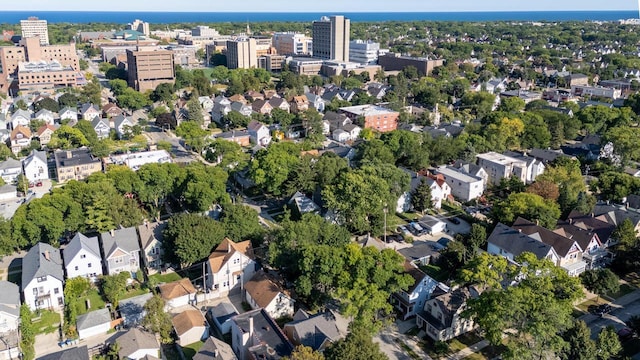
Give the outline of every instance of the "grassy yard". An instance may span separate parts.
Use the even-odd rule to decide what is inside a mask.
[[[577,305],[578,308],[582,311],[586,313],[588,313],[589,306],[597,306],[608,302],[604,299],[600,298],[600,299],[596,304],[596,299],[590,299]]]
[[[154,274],[149,276],[150,279],[154,279],[157,283],[166,283],[180,280],[182,277],[176,273],[174,272],[169,272],[171,273],[161,274]]]
[[[606,296],[612,299],[617,299],[632,292],[636,290],[636,288],[628,284],[621,284],[618,292],[609,294],[610,293],[606,294]]]
[[[640,274],[636,272],[632,272],[624,276],[624,280],[626,281],[633,286],[637,287],[635,288],[640,288]]]
[[[186,359],[191,360],[200,349],[203,346],[204,342],[200,341],[195,343],[184,346],[182,349]]]
[[[52,333],[58,330],[59,325],[61,322],[61,318],[59,314],[55,312],[48,310],[41,310],[39,314],[36,314],[33,322],[37,327],[36,334],[45,334]]]
[[[449,277],[449,273],[438,266],[433,264],[430,264],[426,265],[421,265],[420,268],[423,271],[428,275],[437,281],[441,282],[446,281]]]
[[[127,293],[123,296],[121,300],[126,299],[140,295],[141,295],[145,294],[149,292],[149,289],[140,287],[141,288],[135,288],[127,291]]]

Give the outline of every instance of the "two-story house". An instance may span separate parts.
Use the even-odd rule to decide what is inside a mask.
[[[236,316],[232,318],[231,330],[232,348],[239,360],[264,359],[279,359],[290,356],[294,346],[289,341],[275,321],[268,315],[264,309],[257,309]]]
[[[45,124],[38,128],[36,132],[35,137],[39,140],[40,144],[44,146],[49,144],[55,131],[56,131],[56,127],[54,125],[50,124]]]
[[[426,302],[423,311],[417,314],[416,323],[419,329],[424,329],[429,337],[435,341],[447,341],[475,329],[475,324],[471,319],[463,317],[462,314],[466,307],[467,300],[479,296],[479,292],[474,287],[462,287],[434,297]]]
[[[51,125],[55,124],[54,123],[55,114],[51,111],[47,109],[41,109],[41,110],[36,113],[35,112],[34,120],[38,120],[42,121],[46,124]]]
[[[608,251],[600,240],[598,234],[594,231],[586,229],[573,225],[570,219],[568,222],[562,221],[558,222],[557,227],[553,231],[565,237],[576,241],[582,250],[583,250],[582,259],[587,265],[587,270],[601,268],[609,264],[613,258],[613,254],[609,251]]]
[[[449,289],[423,272],[412,262],[405,261],[404,266],[405,272],[413,277],[414,282],[407,290],[392,294],[392,302],[394,306],[400,313],[400,319],[406,320],[414,316],[423,309],[425,303],[439,286],[442,289]]]
[[[250,241],[246,241],[235,243],[226,237],[210,255],[206,264],[207,268],[207,287],[212,290],[213,297],[223,295],[236,288],[240,288],[240,284],[244,284],[252,278],[256,271],[256,263],[254,259],[253,249]]]
[[[405,170],[411,177],[410,189],[399,197],[396,206],[396,212],[401,212],[399,213],[410,211],[413,207],[411,203],[411,198],[412,194],[424,181],[431,189],[432,203],[434,208],[440,209],[442,205],[442,201],[450,200],[451,192],[451,188],[445,180],[444,176],[427,174],[426,176]]]
[[[272,139],[268,128],[263,124],[257,121],[253,120],[248,124],[247,129],[251,138],[251,142],[257,144],[255,145],[268,146]]]
[[[102,258],[100,252],[99,242],[97,237],[88,237],[78,232],[72,239],[62,252],[66,271],[66,278],[83,277],[88,279],[92,282],[97,281],[98,276],[102,274]]]
[[[512,177],[515,177],[524,183],[527,183],[527,165],[525,161],[494,152],[490,152],[477,155],[478,163],[486,172],[488,176],[488,183],[495,186],[499,185],[501,180],[505,178],[508,179]]]
[[[17,285],[7,281],[0,281],[0,336],[3,340],[0,346],[0,358],[5,359],[19,359],[20,352],[19,343],[20,338],[18,330],[20,319],[20,293]]]
[[[31,121],[32,115],[31,111],[19,109],[13,113],[10,120],[12,130],[20,126],[28,127]]]
[[[0,176],[6,184],[11,184],[16,182],[19,175],[22,174],[22,164],[20,161],[10,158],[7,159],[7,160],[0,162]]]
[[[457,168],[449,166],[442,166],[436,169],[435,173],[443,176],[445,181],[451,189],[451,194],[457,199],[463,202],[468,202],[481,197],[485,189],[484,179],[467,173]]]
[[[104,106],[103,105],[102,111],[105,118],[110,119],[108,118],[113,118],[124,114],[124,111],[115,104],[113,103],[109,103]]]
[[[272,109],[276,109],[277,108],[282,110],[288,113],[291,111],[291,107],[289,103],[283,98],[277,97],[273,97],[268,100],[270,106],[271,104]]]
[[[82,104],[79,112],[82,119],[89,121],[93,120],[95,117],[99,117],[101,116],[101,112],[97,106],[93,104],[89,103],[84,103],[86,104]]]
[[[140,249],[137,232],[133,226],[128,228],[113,230],[105,232],[100,235],[102,242],[102,252],[104,255],[104,273],[110,275],[116,274],[125,271],[129,272],[132,278],[136,278],[136,273],[140,268]]]
[[[134,125],[131,119],[122,115],[119,115],[114,118],[114,126],[119,138],[122,139],[128,137],[131,133],[131,129]]]
[[[532,237],[502,223],[499,222],[487,239],[487,252],[491,254],[503,256],[511,262],[515,263],[515,258],[525,252],[533,253],[539,259],[547,259],[551,261],[555,264],[559,261],[559,257],[552,246],[544,243],[538,239]]]
[[[49,179],[49,172],[46,151],[41,151],[33,150],[22,162],[23,173],[30,182],[36,182],[36,181]]]
[[[294,96],[292,101],[291,104],[291,111],[294,113],[301,113],[309,109],[309,101],[306,96]]]
[[[58,182],[62,183],[71,180],[83,180],[93,173],[102,171],[102,162],[100,159],[93,156],[88,148],[81,148],[77,149],[64,151],[56,151],[54,155],[56,166],[57,178]]]
[[[63,292],[64,280],[64,275],[63,264],[59,249],[57,249],[48,244],[42,243],[36,243],[27,253],[23,259],[22,266],[22,289],[24,301],[33,312],[39,309],[45,309],[60,310],[64,308],[64,296]]]
[[[94,129],[96,133],[99,140],[105,139],[109,137],[111,129],[108,119],[101,118],[99,117],[95,117],[92,121],[92,126]]]
[[[294,316],[294,300],[283,290],[281,286],[274,281],[261,269],[244,286],[245,294],[244,300],[254,309],[264,309],[272,318],[277,319],[287,316]]]
[[[59,118],[61,123],[70,123],[72,127],[74,124],[72,123],[77,123],[78,118],[78,114],[77,109],[76,109],[69,107],[63,107],[58,113]]]
[[[32,133],[30,129],[26,126],[18,125],[11,133],[9,138],[10,142],[10,148],[15,155],[19,154],[21,150],[30,146],[31,145]]]
[[[252,103],[252,107],[253,111],[262,114],[266,115],[270,115],[273,108],[271,104],[267,101],[263,100],[257,100]]]
[[[294,314],[292,321],[284,325],[283,330],[291,342],[296,346],[301,345],[309,347],[317,351],[322,351],[335,342],[345,337],[348,332],[349,321],[336,312],[331,310],[316,313],[312,315],[301,309]]]
[[[163,251],[162,242],[164,229],[166,229],[167,221],[154,222],[150,223],[147,221],[137,229],[140,236],[142,255],[143,253],[142,259],[148,273],[152,274],[156,273],[162,269],[163,263],[162,259]]]

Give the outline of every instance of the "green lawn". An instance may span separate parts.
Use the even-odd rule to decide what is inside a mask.
[[[121,300],[127,299],[136,296],[145,294],[149,292],[149,289],[143,288],[141,287],[137,289],[132,289],[128,291],[127,292],[122,298]]]
[[[618,292],[610,294],[606,294],[609,298],[616,299],[617,299],[636,290],[636,288],[628,284],[621,284]]]
[[[455,353],[459,351],[467,347],[469,347],[458,340],[454,338],[448,342],[449,348],[452,353]]]
[[[105,308],[105,302],[101,295],[97,289],[90,289],[85,296],[85,298],[81,300],[81,305],[78,309],[78,315],[81,315],[90,311],[94,311],[96,310]],[[90,308],[87,308],[85,299],[88,299],[90,303]]]
[[[600,299],[596,304],[596,298],[592,299],[590,299],[584,302],[577,305],[578,308],[582,311],[588,314],[588,310],[589,306],[596,305],[600,305],[605,303],[609,303],[604,299],[600,298]]]
[[[177,273],[173,272],[169,273],[163,274],[154,274],[149,276],[150,279],[154,279],[157,283],[166,283],[176,281],[183,279]]]
[[[183,352],[187,360],[191,360],[200,349],[203,346],[204,342],[200,341],[195,343],[187,345],[182,347]]]
[[[61,322],[61,318],[59,314],[55,312],[48,310],[42,310],[37,314],[36,314],[33,322],[37,327],[36,334],[45,334],[52,333],[58,330],[58,327]]]
[[[426,273],[428,275],[437,281],[441,282],[446,281],[449,277],[449,276],[448,272],[440,268],[439,266],[431,264],[427,264],[429,265],[420,265],[420,269]]]

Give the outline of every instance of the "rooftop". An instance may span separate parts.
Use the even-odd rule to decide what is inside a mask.
[[[271,319],[264,309],[259,309],[235,316],[233,320],[242,332],[252,334],[253,341],[250,341],[248,350],[256,358],[270,360],[274,360],[281,359],[290,355],[293,349],[292,345],[278,326],[273,319]]]
[[[342,112],[346,112],[360,116],[372,116],[388,114],[397,114],[397,112],[380,106],[374,105],[360,105],[356,106],[343,107],[339,108]]]
[[[485,153],[476,155],[478,157],[477,158],[485,160],[504,165],[506,165],[514,163],[523,163],[524,165],[524,161],[508,156],[494,152],[489,152]]]
[[[67,167],[78,166],[95,163],[99,163],[101,159],[94,158],[88,148],[82,148],[78,149],[65,151],[56,151],[54,154],[56,162],[58,168],[63,167]]]

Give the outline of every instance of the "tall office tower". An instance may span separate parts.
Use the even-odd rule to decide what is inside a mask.
[[[320,21],[314,21],[312,30],[313,40],[313,56],[317,58],[345,62],[349,61],[350,24],[350,20],[343,17],[345,16],[333,16],[329,17],[322,17]]]
[[[245,37],[227,41],[227,67],[230,69],[244,68],[245,69],[258,67],[257,56],[257,46],[256,39],[252,38],[247,38]]]
[[[41,45],[49,45],[48,26],[46,20],[40,20],[36,17],[30,17],[26,20],[20,20],[22,33],[22,38],[39,37]]]
[[[149,23],[138,19],[135,19],[133,22],[128,24],[128,29],[130,30],[134,30],[144,34],[147,38],[150,34],[150,32]]]
[[[277,32],[273,34],[272,40],[273,46],[277,51],[278,54],[285,55],[308,55],[312,54],[312,39],[303,34],[291,32]]]
[[[141,92],[149,90],[154,90],[160,83],[172,83],[175,79],[173,53],[168,50],[161,50],[154,47],[146,47],[138,46],[136,51],[127,50],[128,78],[128,85]]]

